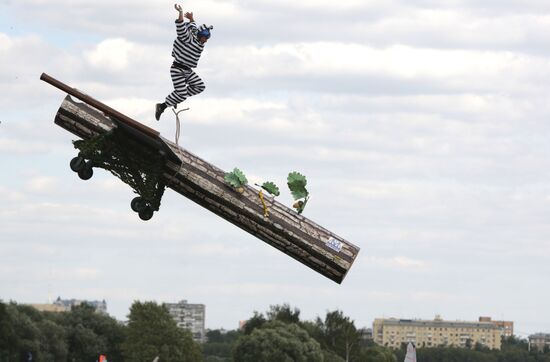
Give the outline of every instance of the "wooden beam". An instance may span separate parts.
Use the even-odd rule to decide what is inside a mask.
[[[269,216],[265,216],[258,189],[247,185],[242,194],[230,187],[224,180],[225,172],[188,151],[161,137],[160,138],[179,156],[180,163],[167,159],[163,176],[168,187],[274,247],[335,282],[341,283],[352,265],[359,251],[358,247],[331,232],[270,197],[264,197],[269,210]],[[86,104],[77,103],[67,95],[55,117],[55,123],[67,130],[84,139],[109,131],[116,127],[116,122]]]
[[[155,138],[159,137],[159,132],[127,116],[114,109],[90,96],[52,77],[45,73],[42,73],[40,79],[69,94],[79,99],[100,111],[101,111],[110,116],[115,118],[119,121],[137,129],[149,136]]]

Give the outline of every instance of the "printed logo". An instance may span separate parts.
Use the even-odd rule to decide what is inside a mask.
[[[339,241],[331,237],[326,243],[327,246],[334,250],[338,252],[340,252],[342,249],[343,244]]]

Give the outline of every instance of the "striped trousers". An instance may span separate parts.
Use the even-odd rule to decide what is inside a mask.
[[[191,69],[183,69],[172,66],[170,70],[174,87],[174,91],[169,95],[166,98],[165,102],[168,107],[172,107],[182,102],[189,97],[198,94],[205,90],[205,85],[201,78]]]

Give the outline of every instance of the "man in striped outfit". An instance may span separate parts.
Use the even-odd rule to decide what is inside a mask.
[[[176,22],[177,37],[174,42],[172,54],[174,61],[170,70],[174,87],[174,91],[166,97],[165,102],[156,104],[155,117],[158,121],[161,115],[167,107],[175,107],[189,97],[200,93],[205,90],[205,85],[201,79],[193,70],[196,66],[206,43],[210,37],[210,31],[214,28],[211,26],[208,27],[204,24],[199,27],[195,24],[192,11],[184,14],[180,5],[176,4],[174,6],[179,13],[179,16]],[[184,17],[190,21],[184,23]]]

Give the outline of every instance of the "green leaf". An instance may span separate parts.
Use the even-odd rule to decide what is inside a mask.
[[[277,196],[281,195],[280,194],[279,187],[272,182],[264,182],[261,187],[266,191],[272,195]]]
[[[225,174],[224,178],[227,183],[233,187],[236,188],[242,187],[248,183],[248,181],[246,177],[242,171],[237,168],[234,168],[234,170]]]
[[[295,200],[306,198],[309,194],[305,187],[307,183],[306,177],[301,174],[297,172],[290,172],[287,178],[287,184],[291,192],[291,193]]]

